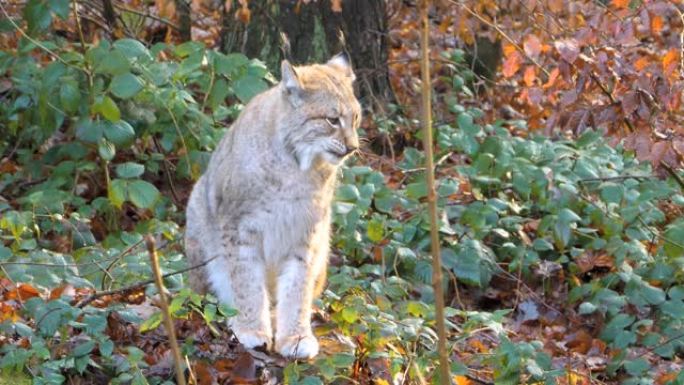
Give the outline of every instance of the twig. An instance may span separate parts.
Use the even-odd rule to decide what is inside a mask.
[[[45,46],[40,42],[34,39],[30,36],[20,27],[16,23],[10,16],[0,1],[0,10],[16,31],[18,31],[22,36],[60,62],[65,65],[87,73],[84,69],[73,65],[66,61],[62,58],[56,53]]]
[[[609,99],[611,103],[615,105],[620,104],[614,97],[610,91],[602,84],[594,72],[590,72],[590,76],[594,82],[598,85],[601,90]],[[634,132],[635,128],[634,127],[627,117],[623,117],[623,120],[630,132]]]
[[[151,265],[154,275],[157,288],[160,298],[159,302],[162,312],[169,341],[174,358],[177,384],[180,385],[186,385],[186,379],[183,371],[181,354],[176,337],[174,326],[169,309],[162,277],[160,270],[157,252],[155,246],[154,238],[149,234],[144,238],[150,255]]]
[[[105,274],[111,277],[110,273],[109,275],[110,270],[118,261],[129,253],[136,247],[143,242],[143,239],[142,239],[131,245],[118,254],[113,260],[104,270]],[[106,278],[107,277],[103,276],[101,287],[102,290],[105,290],[105,286]]]
[[[610,181],[630,179],[655,179],[655,177],[650,175],[618,175],[620,176],[605,177],[587,178],[578,180],[579,183],[596,182]]]
[[[684,188],[684,179],[670,166],[665,162],[661,160],[660,164],[674,179],[683,190]]]
[[[142,12],[133,8],[128,7],[120,3],[115,3],[114,6],[120,10],[131,13],[157,21],[166,25],[170,27],[175,30],[179,30],[179,27],[175,24],[167,19],[157,16],[148,12],[149,13]]]
[[[439,369],[441,384],[451,384],[450,366],[448,360],[444,306],[444,297],[442,285],[442,268],[440,250],[439,229],[437,209],[437,195],[435,187],[432,128],[431,99],[431,84],[429,60],[429,32],[428,9],[431,0],[422,0],[420,4],[421,36],[421,68],[422,88],[421,92],[422,110],[422,123],[424,134],[424,148],[426,159],[426,182],[428,190],[427,199],[430,220],[431,248],[433,272],[432,279],[435,301],[435,314],[438,339],[438,350],[440,365]]]
[[[80,308],[84,307],[95,300],[102,297],[109,295],[119,294],[138,289],[155,282],[154,279],[149,279],[125,287],[116,289],[97,292],[92,294],[79,302],[76,306]],[[204,266],[218,257],[218,255],[201,263],[176,271],[162,275],[162,278],[166,278],[199,268]]]
[[[168,160],[164,159],[162,163],[167,180],[169,184],[174,202],[177,206],[181,206],[181,201],[176,190],[175,183],[174,185],[173,180],[168,164]],[[153,135],[152,139],[158,151],[163,154],[163,150],[156,137]]]
[[[472,10],[466,5],[462,1],[450,0],[449,1],[460,6],[483,23],[490,27],[494,29],[504,38],[510,43],[520,52],[526,57],[548,77],[550,77],[550,74],[547,69],[542,66],[538,61],[527,54],[522,47],[518,44],[509,36],[497,25],[489,21],[477,13]]]

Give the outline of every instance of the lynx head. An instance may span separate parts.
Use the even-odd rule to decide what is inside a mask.
[[[314,165],[322,162],[335,166],[341,163],[345,157],[359,148],[359,139],[356,131],[360,123],[361,108],[353,92],[353,82],[355,77],[346,54],[339,54],[324,64],[294,67],[287,61],[283,61],[281,67],[282,78],[280,87],[292,109],[285,137],[286,146],[291,150],[301,170],[308,170]]]

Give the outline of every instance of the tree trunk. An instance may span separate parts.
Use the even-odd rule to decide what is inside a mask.
[[[357,78],[356,86],[360,100],[366,107],[383,111],[387,103],[395,103],[395,98],[390,86],[387,64],[388,55],[387,16],[385,0],[346,0],[342,2],[342,12],[333,12],[331,0],[322,0],[306,3],[296,0],[280,0],[274,1],[261,0],[249,2],[251,21],[246,25],[235,19],[233,11],[224,13],[221,49],[225,52],[241,52],[250,57],[258,57],[277,73],[284,53],[280,50],[281,42],[280,33],[286,34],[291,44],[291,60],[296,64],[302,64],[325,61],[335,54],[344,51],[349,52]],[[340,30],[344,36],[344,41],[340,40]]]
[[[325,29],[328,48],[333,53],[347,50],[351,56],[357,79],[357,85],[360,99],[364,105],[383,111],[387,103],[395,103],[395,98],[390,85],[388,69],[387,65],[389,52],[388,35],[388,20],[385,0],[345,0],[342,4],[342,13],[332,12],[331,0],[323,0],[320,5]],[[339,38],[339,30],[344,34],[344,43]],[[341,44],[346,43],[346,48]]]
[[[192,26],[191,13],[190,2],[187,0],[175,0],[176,11],[177,13],[179,25],[179,34],[182,41],[188,41],[192,40],[191,31]]]

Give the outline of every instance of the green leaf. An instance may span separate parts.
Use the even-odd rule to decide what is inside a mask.
[[[81,97],[80,92],[78,88],[78,84],[74,79],[63,80],[63,81],[60,87],[59,95],[62,108],[67,112],[73,112],[77,111],[80,104]]]
[[[102,139],[103,133],[103,128],[98,122],[94,122],[89,119],[81,119],[76,125],[76,129],[75,134],[78,139],[86,142],[93,143],[98,143]]]
[[[470,239],[464,241],[456,247],[456,262],[453,270],[459,280],[471,285],[485,287],[491,278],[491,271],[483,264],[487,259],[485,255],[485,251],[479,241]]]
[[[143,85],[139,78],[129,72],[128,72],[114,76],[111,82],[110,87],[110,91],[116,96],[122,99],[130,98],[138,94],[143,87]]]
[[[581,315],[590,314],[596,311],[597,307],[593,303],[587,302],[583,302],[579,307],[579,314]]]
[[[236,309],[222,303],[218,305],[218,309],[221,314],[225,317],[229,318],[237,316],[238,312]]]
[[[568,223],[564,221],[559,220],[554,224],[553,233],[555,242],[559,249],[564,249],[569,244],[572,232],[572,229]]]
[[[126,201],[128,184],[127,181],[120,179],[114,179],[111,183],[108,192],[108,198],[113,205],[118,208],[121,208],[124,202]]]
[[[129,72],[130,68],[130,64],[128,60],[124,54],[120,51],[115,49],[111,51],[105,55],[100,59],[95,67],[95,72],[99,74],[107,74],[114,75],[123,74]]]
[[[131,39],[125,38],[127,39],[121,39],[114,42],[113,46],[116,50],[121,52],[125,57],[130,58],[141,58],[139,57],[151,58],[149,51],[142,43],[137,40]]]
[[[335,367],[340,368],[348,368],[352,366],[356,360],[356,358],[353,354],[343,353],[336,353],[331,358],[331,362]]]
[[[338,200],[350,202],[354,202],[359,199],[360,193],[358,189],[355,185],[351,184],[346,184],[341,186],[337,189],[336,196]]]
[[[116,166],[116,171],[117,175],[121,178],[128,179],[136,178],[143,174],[145,169],[143,165],[137,163],[131,162],[126,162]]]
[[[118,146],[125,146],[135,139],[135,132],[133,128],[129,123],[124,120],[120,120],[116,122],[105,122],[104,128],[103,132],[105,137],[113,143]]]
[[[352,323],[356,322],[359,318],[359,315],[356,309],[352,307],[347,306],[342,309],[341,313],[342,319],[348,323]]]
[[[233,89],[236,95],[242,103],[247,103],[253,97],[267,89],[268,87],[267,83],[263,79],[253,76],[246,76],[236,80],[233,84]]]
[[[668,229],[664,234],[665,241],[663,246],[665,254],[669,257],[673,258],[678,257],[684,256],[684,221],[680,220],[674,224],[670,225]]]
[[[70,0],[50,0],[49,2],[51,10],[56,14],[62,19],[66,20],[69,16],[70,7],[69,6]]]
[[[140,332],[143,333],[157,328],[161,323],[163,318],[161,312],[156,312],[150,317],[141,323],[140,328]]]
[[[384,225],[382,221],[377,219],[378,218],[374,218],[368,222],[367,233],[368,239],[375,243],[380,242],[384,237]]]
[[[74,348],[72,355],[76,357],[78,357],[86,355],[90,353],[95,347],[95,341],[90,340],[83,343]]]
[[[651,368],[651,366],[649,362],[642,358],[639,359],[628,361],[624,364],[625,369],[630,375],[635,376],[641,375],[643,373],[647,370]]]
[[[116,122],[120,120],[121,116],[120,110],[116,104],[113,99],[108,96],[100,97],[91,108],[92,112],[100,114],[108,120],[112,122]]]
[[[233,53],[226,55],[218,53],[215,59],[215,68],[217,72],[223,75],[230,76],[234,75],[237,70],[249,63],[249,59],[244,55],[240,53]]]
[[[323,383],[321,379],[317,377],[313,376],[307,376],[301,380],[298,384],[301,385],[323,385]]]
[[[553,250],[554,248],[552,244],[550,242],[543,238],[538,238],[533,241],[533,242],[532,246],[534,250],[539,251],[544,251]]]
[[[567,208],[562,208],[564,209],[561,209],[558,215],[559,221],[560,221],[564,223],[572,223],[581,221],[582,218],[579,216],[573,211]]]
[[[428,188],[424,180],[420,182],[412,183],[407,185],[406,189],[406,193],[407,197],[414,199],[419,199],[428,196]]]
[[[214,110],[220,105],[223,104],[224,100],[228,95],[230,91],[227,80],[221,78],[216,81],[212,88],[207,100],[210,107]]]
[[[113,143],[112,143],[106,139],[102,138],[98,144],[98,153],[103,160],[107,161],[111,161],[114,157],[116,153],[116,149]]]
[[[139,208],[151,208],[159,198],[160,194],[156,187],[150,183],[142,180],[137,180],[130,183],[128,187],[128,195],[131,202]]]
[[[99,350],[100,354],[104,357],[111,357],[112,353],[113,353],[114,343],[109,339],[108,339],[99,344]]]
[[[604,202],[609,203],[620,203],[623,198],[624,194],[624,186],[619,184],[613,183],[604,183],[601,187],[600,195]]]
[[[50,11],[45,1],[39,0],[29,0],[29,1],[24,8],[24,18],[28,25],[29,34],[33,34],[45,30],[50,26],[52,19]]]

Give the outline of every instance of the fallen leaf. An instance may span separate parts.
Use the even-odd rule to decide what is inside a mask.
[[[577,41],[574,39],[562,39],[564,40],[559,40],[554,43],[556,49],[564,60],[573,65],[579,54],[579,47]]]
[[[526,67],[524,74],[524,79],[525,85],[529,87],[533,86],[536,78],[536,67],[532,65],[530,65]]]
[[[621,9],[627,8],[629,5],[629,1],[631,0],[612,0],[612,3],[616,8]]]
[[[523,44],[523,48],[526,54],[534,58],[538,56],[541,51],[541,40],[535,34],[527,35]]]
[[[547,81],[542,87],[543,89],[547,89],[553,86],[558,78],[560,73],[560,71],[558,68],[554,68],[551,72]]]
[[[641,71],[648,66],[651,62],[649,58],[645,56],[642,56],[634,62],[634,67],[637,71]]]
[[[515,75],[520,68],[522,60],[522,57],[519,52],[515,51],[514,53],[507,57],[503,64],[503,69],[502,74],[503,72],[504,77],[509,78]]]
[[[651,16],[651,21],[650,26],[652,34],[656,35],[660,34],[663,28],[663,24],[664,24],[662,16],[656,15],[652,17]]]
[[[662,62],[663,72],[668,76],[672,75],[676,67],[677,63],[679,59],[679,54],[678,49],[672,48],[663,56]]]

